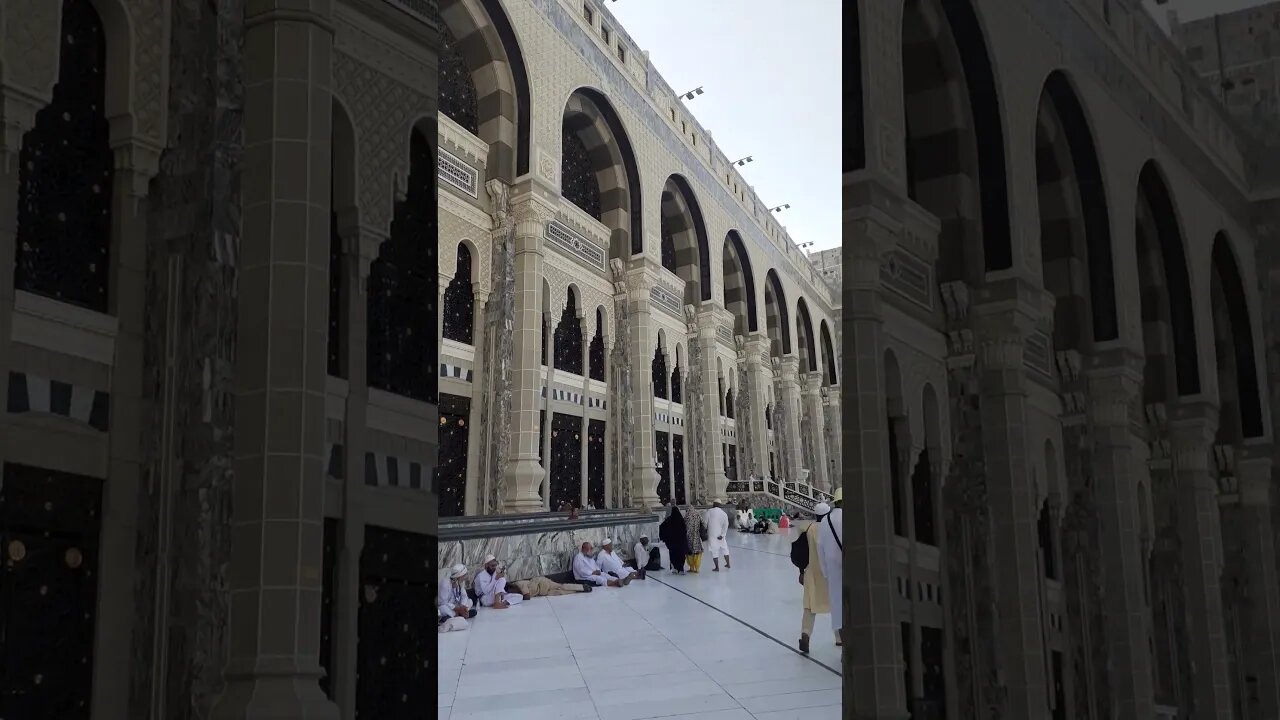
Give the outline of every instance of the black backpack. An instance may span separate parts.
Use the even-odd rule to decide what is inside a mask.
[[[791,562],[801,571],[805,571],[809,562],[809,549],[807,541],[807,532],[803,532],[797,539],[793,541],[790,552]]]

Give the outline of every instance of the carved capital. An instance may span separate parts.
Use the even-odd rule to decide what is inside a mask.
[[[510,185],[500,179],[487,180],[485,187],[490,197],[490,215],[496,230],[505,231],[511,219],[510,212]]]
[[[1194,408],[1179,408],[1174,419],[1169,422],[1173,457],[1178,470],[1186,472],[1205,473],[1209,472],[1209,460],[1213,449],[1217,426],[1217,410],[1203,403]]]
[[[1127,363],[1123,364],[1091,368],[1086,372],[1089,400],[1089,417],[1099,427],[1125,427],[1131,423],[1134,404],[1140,399],[1142,379],[1140,370],[1134,366]]]
[[[533,195],[527,195],[510,203],[510,221],[514,223],[516,239],[537,239],[541,241],[546,231],[546,227],[556,216],[555,208]]]

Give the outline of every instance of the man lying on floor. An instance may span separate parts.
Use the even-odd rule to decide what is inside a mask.
[[[606,574],[599,566],[596,559],[592,555],[593,545],[588,541],[582,543],[580,551],[574,558],[572,562],[572,570],[574,578],[578,581],[598,586],[620,587],[629,583],[629,579],[624,581]]]
[[[613,550],[612,539],[606,538],[602,544],[602,548],[596,558],[597,566],[606,574],[611,575],[623,581],[624,585],[633,579],[645,579],[645,573],[643,569],[636,571],[627,566]]]

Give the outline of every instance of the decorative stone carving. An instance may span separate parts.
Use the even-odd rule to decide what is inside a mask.
[[[477,347],[484,347],[480,389],[477,396],[484,442],[479,458],[481,513],[498,511],[506,494],[505,472],[510,444],[504,440],[510,434],[511,380],[509,370],[514,351],[511,321],[515,314],[514,222],[510,210],[509,185],[497,179],[488,181],[486,188],[491,197],[490,212],[495,228],[491,236],[491,301],[486,305],[487,320],[484,324],[483,338],[477,338]]]

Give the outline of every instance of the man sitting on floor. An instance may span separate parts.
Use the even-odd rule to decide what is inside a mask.
[[[452,566],[449,582],[440,583],[438,598],[439,623],[442,631],[466,630],[469,626],[468,619],[475,617],[477,612],[465,588],[466,566],[462,564]]]
[[[589,584],[557,583],[544,576],[538,576],[531,579],[511,582],[510,586],[527,598],[546,596],[558,596],[592,591]]]
[[[475,591],[480,598],[480,604],[485,607],[491,607],[495,609],[504,609],[517,604],[528,598],[519,593],[507,593],[506,588],[506,580],[504,571],[500,568],[494,555],[490,554],[484,558],[484,567],[476,574],[473,584]]]
[[[589,542],[583,542],[579,552],[572,561],[572,569],[574,578],[580,582],[601,586],[622,587],[623,582],[604,573],[600,568],[592,554],[593,545]]]
[[[606,538],[603,543],[602,548],[596,559],[597,564],[603,572],[623,580],[623,585],[627,584],[633,579],[645,579],[644,570],[633,570],[625,565],[621,559],[613,550],[611,538]]]
[[[650,543],[647,535],[642,535],[633,548],[634,562],[637,570],[650,571],[662,570],[660,551],[658,547]]]

